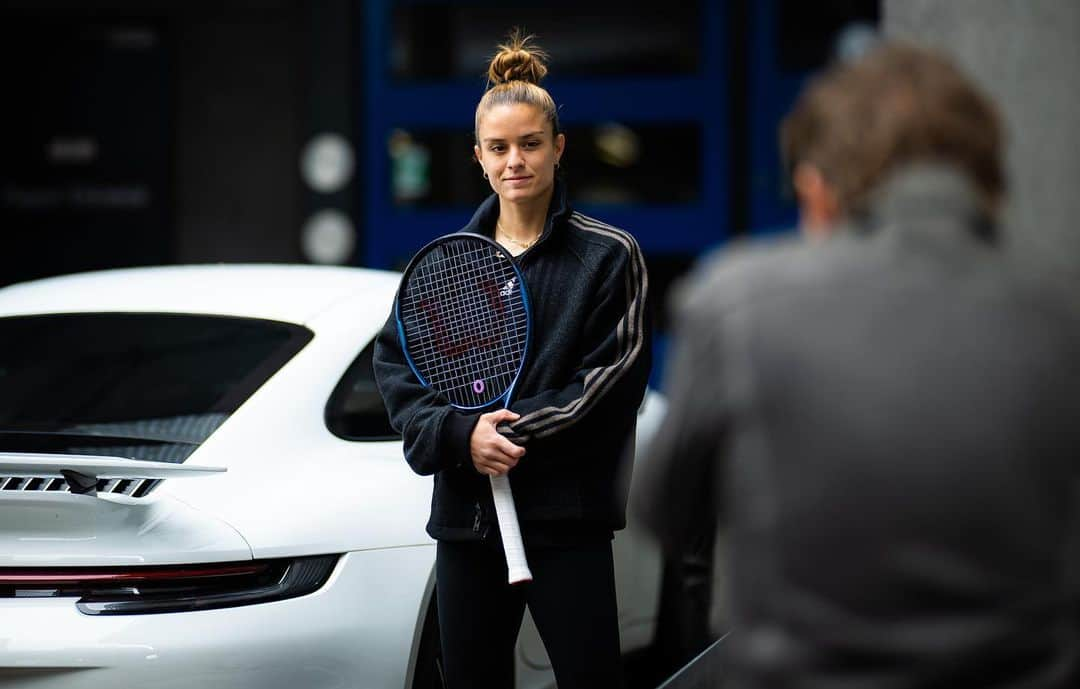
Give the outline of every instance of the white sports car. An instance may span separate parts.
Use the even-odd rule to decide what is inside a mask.
[[[37,689],[208,687],[424,689],[441,686],[433,592],[434,544],[424,531],[431,493],[430,478],[414,475],[403,460],[400,441],[389,427],[371,372],[372,339],[387,317],[399,278],[394,273],[348,268],[236,265],[119,270],[48,279],[0,289],[0,683]],[[630,526],[615,541],[622,640],[627,652],[653,640],[661,566],[657,550]],[[518,647],[518,689],[552,686],[546,654],[528,617]],[[662,415],[663,399],[651,393],[638,420],[638,446]]]

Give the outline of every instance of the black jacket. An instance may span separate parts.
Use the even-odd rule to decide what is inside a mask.
[[[509,475],[526,544],[534,534],[606,534],[625,525],[625,491],[618,488],[622,460],[633,434],[637,409],[643,396],[651,362],[646,268],[640,249],[630,234],[570,210],[562,183],[556,182],[546,225],[536,244],[518,257],[532,301],[533,345],[510,407],[521,419],[500,429],[509,439],[528,448],[525,456]],[[455,410],[440,396],[420,385],[405,362],[392,313],[377,339],[374,360],[376,378],[394,427],[403,434],[405,458],[417,474],[434,474],[434,491],[428,533],[439,540],[478,540],[492,533],[495,523],[488,478],[474,470],[469,451],[469,439],[480,414]],[[491,195],[461,231],[493,236],[499,197]]]

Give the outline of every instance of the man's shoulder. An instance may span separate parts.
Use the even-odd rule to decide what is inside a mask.
[[[690,273],[674,290],[672,304],[677,310],[702,313],[712,313],[787,297],[794,297],[806,290],[821,287],[837,276],[837,257],[834,248],[808,243],[796,236],[788,235],[764,240],[745,240],[733,242],[704,256]]]

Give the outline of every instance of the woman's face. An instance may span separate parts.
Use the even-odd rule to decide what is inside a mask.
[[[526,104],[508,104],[495,106],[482,117],[479,128],[479,144],[474,147],[475,155],[487,174],[492,188],[503,200],[519,202],[542,198],[552,187],[555,167],[564,149],[565,139],[562,134],[553,137],[552,126],[539,108]]]

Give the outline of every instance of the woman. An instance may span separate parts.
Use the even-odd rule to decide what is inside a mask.
[[[566,145],[552,97],[538,83],[546,73],[544,54],[515,32],[490,62],[489,88],[476,108],[474,154],[494,192],[461,231],[487,235],[516,255],[529,289],[534,319],[534,344],[510,409],[481,413],[463,413],[417,382],[402,355],[392,315],[380,335],[375,350],[375,374],[395,428],[403,434],[406,460],[418,474],[434,474],[434,491],[428,533],[437,540],[436,589],[445,676],[450,689],[513,687],[513,649],[524,610],[528,605],[550,656],[560,689],[618,687],[622,682],[611,546],[613,531],[625,525],[625,496],[616,481],[631,438],[650,367],[650,339],[645,305],[647,282],[643,258],[634,239],[624,232],[570,210],[557,169]],[[488,477],[509,473],[533,582],[509,586]]]

